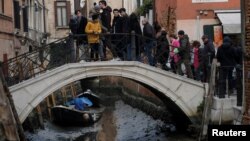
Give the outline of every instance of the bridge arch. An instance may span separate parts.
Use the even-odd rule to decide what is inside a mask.
[[[198,105],[202,102],[204,95],[207,91],[207,84],[202,83],[180,76],[174,74],[163,70],[152,67],[142,63],[138,62],[128,61],[130,62],[122,61],[117,61],[111,62],[105,61],[103,62],[79,63],[67,64],[55,69],[50,70],[31,79],[22,82],[16,85],[10,87],[10,91],[14,100],[15,106],[21,122],[25,122],[24,121],[32,110],[44,99],[53,92],[66,85],[72,82],[83,79],[92,77],[105,76],[118,76],[135,80],[145,84],[157,90],[162,93],[171,100],[191,119],[197,115],[196,110]]]

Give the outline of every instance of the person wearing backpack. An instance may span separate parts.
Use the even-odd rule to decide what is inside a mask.
[[[179,62],[178,61],[178,66],[181,66],[182,62],[185,66],[186,72],[187,77],[189,78],[193,78],[193,75],[190,63],[190,44],[188,35],[182,30],[180,30],[179,32],[178,30],[178,34],[180,45],[179,49],[178,47],[178,52],[181,58]],[[177,72],[180,74],[182,74],[182,70],[178,69]],[[176,68],[180,68],[182,67],[178,67]]]

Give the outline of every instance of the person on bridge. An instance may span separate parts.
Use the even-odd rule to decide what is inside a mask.
[[[210,73],[211,65],[212,61],[215,56],[215,50],[213,42],[209,39],[207,35],[203,35],[202,38],[202,40],[204,44],[204,48],[202,49],[201,56],[201,62],[202,60],[201,66],[203,74],[202,79],[203,82],[209,82],[210,77]]]
[[[93,16],[92,14],[92,21],[89,21],[86,26],[85,31],[87,34],[88,39],[88,43],[91,48],[91,59],[98,60],[98,53],[99,51],[100,59],[103,60],[103,50],[101,45],[100,44],[100,35],[99,35],[101,32],[101,25],[98,18],[99,16],[98,14],[94,14]]]
[[[82,36],[83,37],[78,37],[77,44],[77,46],[81,45],[85,42],[87,41],[86,38],[87,37],[82,35],[85,34],[85,28],[87,24],[87,18],[83,16],[82,15],[80,10],[76,10],[75,12],[77,23],[77,29],[76,34],[81,34]]]
[[[110,33],[111,27],[111,16],[112,8],[109,6],[108,6],[106,1],[105,0],[101,0],[100,2],[99,0],[99,5],[101,9],[100,10],[100,16],[102,31],[102,33]],[[108,47],[112,49],[110,43],[109,41],[108,43],[107,37],[102,36],[101,38],[100,45],[104,46],[101,48],[103,48],[104,58],[106,58],[107,57],[106,52],[106,48]]]
[[[155,37],[155,32],[153,26],[149,23],[147,18],[144,18],[142,21],[143,27],[144,25],[143,30],[143,36],[145,36],[145,48],[144,46],[145,53],[148,58],[149,64],[152,66],[154,66],[154,59],[152,51],[154,46],[153,44],[154,40],[153,40]]]
[[[188,78],[193,78],[193,75],[192,70],[190,64],[190,44],[188,35],[182,30],[181,30],[177,32],[179,33],[178,34],[180,45],[179,49],[178,47],[178,52],[181,58],[181,59],[178,64],[180,66],[176,68],[180,68],[182,67],[180,67],[182,63],[184,63],[186,71],[186,74]],[[177,70],[178,74],[182,74],[182,73],[181,69]]]
[[[170,34],[169,36],[171,45],[170,50],[169,57],[168,61],[170,62],[167,62],[171,64],[169,65],[173,72],[176,73],[178,72],[176,71],[182,69],[180,68],[176,68],[180,66],[176,65],[179,63],[180,59],[180,58],[179,54],[174,52],[174,50],[178,50],[178,49],[180,46],[180,44],[178,40],[177,41],[177,36],[174,34]]]
[[[234,48],[232,47],[232,43],[231,39],[227,36],[223,39],[223,44],[218,48],[217,55],[217,59],[220,64],[219,73],[219,98],[225,98],[226,92],[226,81],[228,78],[228,86],[229,90],[228,91],[228,95],[232,94],[233,84],[233,78],[232,76],[233,70],[236,64],[235,56],[236,58],[236,56]]]
[[[200,47],[201,45],[199,41],[195,40],[194,42],[193,40],[192,47],[193,47],[192,51],[191,55],[192,54],[191,60],[192,64],[193,71],[194,75],[194,79],[198,81],[200,81],[201,75],[200,76],[201,72],[201,69],[200,64],[201,58],[200,60],[201,56],[201,52]]]

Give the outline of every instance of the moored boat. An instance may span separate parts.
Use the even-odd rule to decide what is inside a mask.
[[[101,118],[104,108],[101,106],[99,97],[88,90],[88,91],[78,95],[76,99],[73,100],[66,104],[67,106],[62,105],[58,105],[51,108],[51,112],[53,117],[53,121],[58,124],[62,125],[83,126],[87,126],[92,124],[96,122]],[[79,101],[84,103],[81,104],[75,103]],[[84,107],[79,108],[78,109],[79,105]]]

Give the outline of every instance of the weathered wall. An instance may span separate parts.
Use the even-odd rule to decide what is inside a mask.
[[[175,0],[155,0],[155,18],[158,23],[159,24],[166,29],[170,33],[175,33],[176,29],[176,15],[177,1]]]
[[[244,62],[244,70],[245,86],[244,84],[245,90],[245,94],[244,109],[244,115],[245,115],[243,119],[244,124],[250,124],[250,83],[249,79],[250,71],[250,25],[249,21],[250,15],[249,16],[250,10],[250,0],[244,0],[245,4],[243,4],[244,11],[245,15],[244,14],[245,20],[244,18],[245,24],[244,22],[245,26],[245,52],[246,54]]]
[[[10,57],[14,57],[14,53],[13,38],[13,6],[12,1],[5,1],[4,4],[4,12],[2,13],[0,13],[0,44],[1,42],[0,49],[0,61],[3,61],[3,54],[7,54],[7,57],[10,58]]]
[[[18,135],[16,123],[14,118],[13,115],[9,101],[7,97],[7,95],[4,89],[1,77],[0,75],[0,140],[9,141],[19,141],[19,135]]]
[[[240,9],[240,0],[228,0],[228,2],[224,2],[198,3],[192,3],[192,0],[156,0],[155,3],[155,13],[156,19],[161,26],[166,28],[169,33],[177,33],[177,31],[181,29],[185,31],[189,36],[191,41],[192,40],[200,40],[200,39],[203,34],[203,26],[206,25],[219,24],[219,20],[215,18],[214,10],[231,10]],[[206,10],[208,13],[205,15],[200,14],[201,9],[202,10]]]

